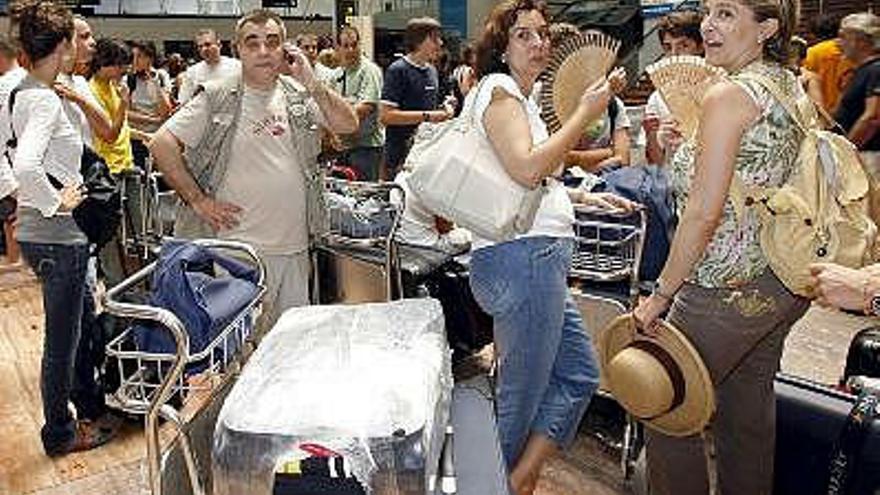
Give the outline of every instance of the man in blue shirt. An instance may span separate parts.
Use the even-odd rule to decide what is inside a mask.
[[[453,116],[454,107],[444,103],[441,109],[437,109],[440,99],[437,69],[432,64],[440,57],[443,44],[440,23],[432,18],[413,18],[408,22],[404,36],[407,54],[390,65],[386,71],[380,106],[380,122],[386,126],[385,153],[385,161],[381,177],[386,180],[392,180],[405,160],[412,143],[412,138],[418,125],[423,122],[441,122]]]

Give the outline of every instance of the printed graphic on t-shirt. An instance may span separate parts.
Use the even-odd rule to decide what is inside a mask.
[[[287,124],[285,116],[280,114],[275,114],[266,117],[260,121],[253,124],[252,129],[252,133],[255,137],[259,137],[263,135],[270,135],[276,137],[280,137],[286,134],[287,130]]]

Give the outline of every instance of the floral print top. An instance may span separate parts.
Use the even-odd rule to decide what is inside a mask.
[[[741,78],[742,74],[752,71],[770,78],[789,94],[802,91],[794,74],[779,65],[759,62],[751,64],[729,78],[744,89],[762,110],[758,118],[743,134],[735,164],[736,173],[747,186],[774,187],[782,185],[794,169],[802,135],[792,118],[768,91],[754,81]],[[738,287],[756,278],[767,268],[768,263],[761,249],[759,239],[759,219],[751,208],[745,208],[743,218],[737,219],[731,200],[728,196],[721,221],[702,259],[697,265],[688,281],[704,287],[717,288]],[[696,143],[690,140],[680,146],[671,161],[670,172],[672,186],[675,192],[677,213],[682,217],[694,172]]]

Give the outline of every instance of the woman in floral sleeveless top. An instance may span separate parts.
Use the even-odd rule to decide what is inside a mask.
[[[653,495],[709,494],[710,479],[717,483],[717,493],[760,495],[772,494],[775,427],[775,400],[773,384],[787,333],[808,307],[808,301],[789,292],[772,272],[760,248],[757,219],[751,211],[738,218],[728,197],[734,173],[748,186],[781,186],[793,171],[802,136],[791,117],[765,89],[748,77],[755,73],[769,78],[790,95],[802,91],[795,76],[784,68],[791,34],[796,24],[799,0],[706,0],[702,30],[708,63],[725,68],[731,77],[706,92],[697,136],[679,147],[670,166],[681,220],[656,291],[636,308],[635,315],[641,330],[649,334],[662,331],[656,321],[669,309],[668,320],[688,336],[701,355],[715,384],[717,411],[705,434],[676,439],[649,430],[647,441],[650,485]],[[704,450],[713,445],[717,456],[709,474]]]

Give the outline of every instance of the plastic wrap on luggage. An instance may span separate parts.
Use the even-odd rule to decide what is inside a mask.
[[[364,239],[388,236],[392,229],[397,214],[395,208],[373,197],[361,198],[349,196],[335,192],[326,192],[327,207],[332,231],[345,236],[357,239]]]
[[[275,472],[284,472],[283,466],[324,455],[343,457],[346,476],[349,470],[369,494],[427,495],[435,477],[449,411],[453,383],[441,305],[436,300],[424,298],[372,304],[304,307],[286,311],[256,350],[227,399],[219,416],[214,441],[214,493],[218,495],[271,495]]]

